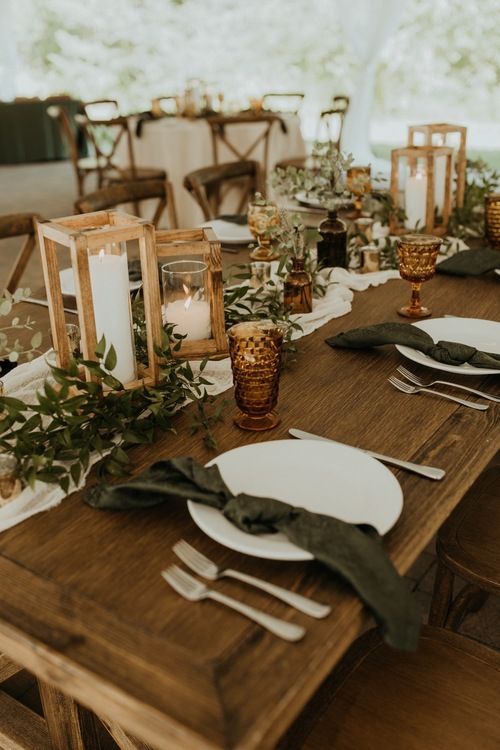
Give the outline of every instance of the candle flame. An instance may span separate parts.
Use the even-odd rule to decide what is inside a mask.
[[[189,292],[190,292],[189,288],[184,284],[183,285],[183,289],[186,296],[186,299],[184,304],[184,308],[187,312],[190,306],[192,301],[192,297]]]
[[[99,256],[100,262],[102,262],[105,254],[105,252],[104,248],[101,248],[99,252]]]

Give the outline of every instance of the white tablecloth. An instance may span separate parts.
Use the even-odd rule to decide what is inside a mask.
[[[183,186],[184,176],[190,171],[214,164],[211,132],[208,124],[202,119],[168,118],[144,122],[140,139],[135,134],[135,122],[131,122],[135,160],[138,167],[152,167],[165,169],[173,185],[180,228],[189,228],[199,225],[203,220],[202,213],[195,201]],[[282,115],[288,131],[284,134],[279,123],[274,123],[270,133],[268,165],[271,170],[280,159],[306,155],[306,150],[300,127],[300,121],[297,115]],[[253,143],[266,125],[258,123],[227,125],[227,138],[242,152]],[[219,162],[234,161],[236,156],[223,144],[219,144]],[[125,143],[122,148],[117,155],[117,161],[124,166],[128,165]],[[263,161],[262,144],[248,158]],[[221,210],[230,210],[230,207],[223,206]]]

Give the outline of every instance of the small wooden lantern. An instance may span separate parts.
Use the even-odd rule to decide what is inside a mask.
[[[156,232],[156,257],[163,259],[169,258],[173,260],[188,259],[197,256],[202,258],[207,267],[205,296],[209,305],[209,337],[196,340],[183,340],[180,349],[173,354],[182,358],[195,359],[209,357],[214,358],[227,356],[228,348],[225,330],[221,247],[213,230],[209,227],[191,230],[165,230]],[[156,315],[162,319],[162,311],[159,307]],[[168,322],[168,305],[165,311]]]
[[[117,363],[111,373],[129,389],[143,384],[157,384],[159,379],[159,358],[154,349],[160,345],[162,332],[160,309],[161,301],[155,250],[153,225],[138,218],[113,210],[61,218],[37,225],[54,347],[56,351],[58,367],[67,368],[71,357],[65,323],[64,306],[59,269],[58,245],[70,249],[83,358],[95,361],[98,336],[105,335],[108,348],[113,343],[117,355]],[[148,358],[148,364],[145,368],[136,362],[131,313],[126,244],[130,240],[138,240],[142,274]],[[86,380],[93,380],[92,373],[85,367]]]
[[[415,134],[422,134],[424,139],[423,141],[424,145],[447,145],[447,136],[453,134],[458,134],[459,138],[459,145],[456,151],[455,163],[456,179],[455,205],[459,207],[463,206],[464,202],[466,179],[466,144],[467,128],[464,126],[441,123],[409,126],[408,133],[408,145],[416,145],[415,140]]]
[[[405,159],[409,169],[409,175],[406,180],[404,190],[404,207],[408,217],[408,226],[401,225],[398,221],[397,217],[393,215],[390,221],[390,233],[399,235],[407,233],[410,229],[414,229],[417,222],[426,233],[441,236],[447,232],[451,209],[451,182],[453,149],[445,146],[409,146],[402,148],[394,149],[391,153],[391,180],[390,193],[395,205],[401,205],[400,196],[400,169],[401,161]],[[436,204],[440,196],[436,195],[435,164],[438,157],[445,157],[445,168],[443,184],[444,192],[442,207],[442,223],[437,223],[435,210]]]

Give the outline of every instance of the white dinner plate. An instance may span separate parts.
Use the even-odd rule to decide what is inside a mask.
[[[383,535],[394,525],[402,510],[403,498],[401,487],[393,474],[379,462],[357,449],[332,443],[306,440],[278,440],[242,446],[221,454],[206,465],[217,464],[225,482],[233,494],[243,493],[276,499],[349,522],[371,524]],[[236,551],[262,558],[282,560],[308,560],[313,557],[309,553],[289,542],[283,533],[256,535],[247,534],[228,521],[219,510],[188,500],[189,512],[199,528],[216,541]]]
[[[247,224],[242,225],[218,219],[214,219],[201,225],[203,227],[212,227],[219,241],[224,244],[239,244],[246,245],[255,241],[249,229]]]
[[[433,339],[435,343],[440,340],[457,342],[469,345],[483,351],[500,354],[500,322],[471,318],[452,317],[423,320],[412,324],[428,333]],[[435,369],[465,375],[474,375],[479,376],[489,374],[500,374],[500,369],[480,368],[465,363],[461,365],[451,365],[439,362],[417,350],[406,346],[396,345],[397,350],[405,357],[419,364]]]
[[[316,198],[312,196],[305,191],[295,193],[295,199],[301,204],[313,208],[317,208],[321,209],[323,207],[320,201]]]
[[[70,267],[63,269],[59,272],[61,286],[61,290],[63,295],[74,296],[75,292],[73,269]],[[138,289],[141,285],[143,283],[139,280],[135,281],[130,281],[130,290],[132,291]]]
[[[496,269],[494,269],[495,273],[500,276],[500,268]]]

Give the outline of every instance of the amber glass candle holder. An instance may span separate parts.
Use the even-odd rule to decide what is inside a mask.
[[[412,291],[410,304],[399,309],[397,313],[405,317],[418,318],[431,316],[431,310],[421,305],[420,294],[421,284],[434,276],[437,256],[442,242],[440,238],[431,235],[408,234],[398,238],[399,271],[401,278],[411,282]]]
[[[370,193],[372,188],[371,181],[371,166],[355,166],[348,169],[346,174],[347,180],[347,188],[355,197],[354,206],[357,211],[361,211],[362,209],[364,195]]]
[[[493,248],[500,250],[500,193],[487,195],[485,201],[485,227],[487,239]]]
[[[239,323],[231,327],[228,332],[229,347],[235,392],[235,398],[239,411],[233,420],[242,429],[256,431],[268,430],[276,426],[280,421],[275,409],[278,397],[283,337],[283,328],[269,320]]]
[[[269,261],[277,259],[280,255],[272,248],[272,242],[273,238],[281,224],[281,218],[278,206],[270,202],[263,203],[250,203],[248,207],[247,218],[249,230],[258,243],[257,247],[250,253],[250,257],[256,261]]]

